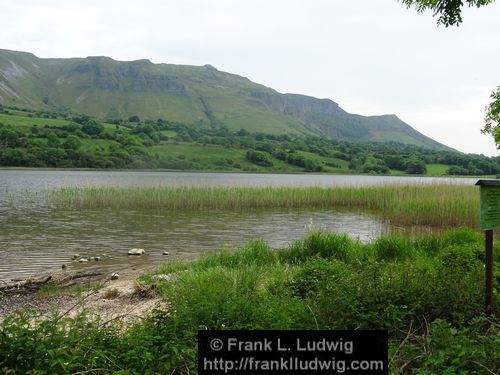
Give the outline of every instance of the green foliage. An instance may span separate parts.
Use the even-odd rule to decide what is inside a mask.
[[[37,317],[31,312],[20,312],[7,317],[0,325],[0,367],[2,373],[37,374],[109,373],[131,374],[136,373],[175,373],[175,363],[179,363],[179,367],[185,367],[182,356],[168,345],[172,335],[161,337],[152,323],[147,322],[139,326],[130,327],[124,334],[121,325],[110,323],[106,324],[98,320],[92,320],[84,313],[80,313],[74,318],[63,316],[55,316],[47,320]]]
[[[78,137],[74,135],[69,135],[62,145],[64,149],[71,150],[77,150],[81,147],[82,143],[82,142],[79,137]]]
[[[280,258],[286,261],[294,263],[315,256],[327,259],[337,259],[342,261],[346,261],[348,257],[353,254],[360,245],[354,242],[345,234],[339,235],[332,233],[324,233],[320,231],[315,231],[303,240],[295,242],[288,250],[280,252]]]
[[[20,149],[5,149],[0,154],[0,164],[4,165],[15,166],[27,166],[27,162],[28,156],[24,150]]]
[[[91,136],[96,136],[100,134],[101,134],[104,129],[104,126],[91,118],[83,123],[81,130],[85,133]]]
[[[411,334],[404,345],[399,347],[392,359],[392,367],[396,370],[410,367],[414,373],[425,374],[494,374],[498,369],[498,363],[500,363],[500,337],[498,330],[498,326],[486,317],[479,317],[472,320],[469,326],[457,327],[441,319],[436,320],[429,325],[425,336],[420,336],[416,334]]]
[[[203,256],[196,262],[195,269],[206,269],[219,266],[229,268],[235,268],[248,265],[262,266],[276,264],[278,260],[278,256],[263,240],[254,240],[249,242],[246,246],[241,248],[235,253],[224,251],[219,252],[216,254],[212,254],[205,256]]]
[[[385,174],[389,172],[389,169],[385,164],[383,160],[375,158],[373,155],[368,155],[365,160],[365,161],[361,167],[361,172],[366,173]]]
[[[127,329],[113,322],[105,324],[80,314],[73,318],[58,315],[48,319],[37,319],[30,313],[14,313],[0,324],[0,369],[6,373],[38,373],[57,374],[93,372],[188,374],[196,372],[196,335],[198,329],[388,329],[390,340],[390,366],[393,373],[459,373],[478,374],[494,372],[500,359],[497,308],[491,317],[483,317],[483,268],[476,249],[482,245],[482,238],[472,230],[459,229],[415,240],[398,236],[379,239],[374,245],[363,245],[343,235],[316,232],[282,250],[272,250],[263,241],[253,241],[237,251],[216,253],[191,262],[168,263],[157,273],[170,274],[169,282],[155,280],[149,275],[141,278],[140,285],[151,283],[154,290],[169,303],[165,310],[158,310],[147,319]]]
[[[134,115],[130,117],[129,117],[128,121],[130,122],[139,123],[140,121],[140,120],[139,116],[135,115]]]
[[[14,148],[20,145],[20,139],[23,135],[25,135],[20,132],[13,129],[5,128],[1,129],[0,130],[0,145],[3,147],[8,148],[6,147]]]
[[[406,160],[404,164],[405,170],[408,174],[426,174],[427,170],[426,166],[424,161],[417,156],[417,155],[413,154],[408,160]]]
[[[394,143],[388,144],[365,144],[361,146],[355,143],[334,141],[318,137],[244,132],[240,131],[232,133],[225,127],[206,128],[163,120],[136,122],[132,123],[115,120],[115,125],[100,123],[86,115],[64,114],[56,112],[33,113],[16,109],[15,114],[5,115],[0,114],[0,120],[6,123],[0,126],[0,143],[4,150],[21,149],[13,159],[9,152],[2,165],[110,168],[161,168],[183,170],[221,170],[311,172],[348,173],[352,171],[363,173],[389,173],[389,167],[392,173],[425,173],[426,164],[430,166],[429,174],[435,175],[437,165],[441,174],[445,173],[467,175],[495,175],[500,173],[500,158],[490,158],[480,155],[468,155],[447,151],[436,151]],[[65,152],[55,160],[47,152],[46,148],[61,149]]]
[[[273,165],[273,163],[270,157],[270,155],[264,152],[258,151],[249,150],[246,154],[246,158],[253,163],[261,166],[268,167]]]
[[[463,22],[461,14],[463,6],[464,5],[462,0],[400,0],[409,7],[415,7],[419,13],[429,9],[434,12],[433,16],[438,16],[438,24],[442,24],[447,27],[453,25],[458,25]],[[495,0],[466,0],[466,4],[470,7],[479,7],[490,4]]]
[[[409,253],[412,249],[408,242],[408,239],[403,236],[399,235],[393,235],[391,236],[383,237],[376,240],[372,246],[373,251],[375,255],[379,260],[384,261],[402,260],[411,256],[413,254]]]
[[[60,145],[60,142],[58,137],[53,131],[49,130],[46,133],[47,142],[47,146],[49,147],[56,148]]]
[[[500,87],[499,85],[495,91],[491,95],[492,102],[488,105],[486,109],[485,126],[481,131],[485,134],[489,134],[493,136],[497,148],[500,148]]]

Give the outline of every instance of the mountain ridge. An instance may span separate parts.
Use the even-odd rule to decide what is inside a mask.
[[[420,133],[394,115],[363,116],[346,112],[334,100],[290,93],[281,93],[271,88],[255,83],[240,75],[223,72],[208,64],[202,66],[165,64],[156,64],[147,59],[128,61],[118,61],[106,56],[91,56],[83,58],[40,58],[29,52],[22,52],[0,49],[0,104],[21,106],[32,109],[65,109],[94,116],[101,119],[127,118],[135,114],[142,119],[155,120],[159,118],[207,127],[225,126],[234,131],[241,129],[274,134],[293,134],[322,136],[333,139],[363,142],[397,142],[441,150],[452,149]]]

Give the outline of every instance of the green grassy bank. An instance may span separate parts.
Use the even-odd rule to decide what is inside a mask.
[[[422,225],[439,227],[462,226],[477,227],[479,214],[479,197],[478,188],[471,186],[445,185],[416,185],[400,186],[395,185],[382,187],[302,188],[206,187],[156,187],[122,188],[103,187],[93,188],[62,188],[48,192],[48,202],[56,206],[75,208],[107,208],[148,209],[153,208],[175,210],[219,209],[284,208],[343,208],[369,210],[382,216],[396,225]]]
[[[155,273],[168,275],[168,281],[159,281],[151,274],[139,278],[139,289],[148,289],[164,298],[168,304],[144,321],[126,329],[113,322],[89,321],[84,314],[74,318],[57,316],[34,324],[32,315],[25,313],[14,314],[0,325],[0,372],[5,373],[68,374],[72,373],[167,374],[196,374],[197,329],[388,329],[390,338],[389,359],[392,374],[496,374],[500,360],[500,326],[498,305],[490,318],[483,315],[483,247],[481,235],[467,229],[457,229],[440,234],[412,239],[401,236],[384,237],[366,246],[343,235],[316,232],[284,249],[274,252],[263,241],[255,241],[232,253],[224,252],[206,256],[194,262],[169,263]],[[498,248],[496,248],[495,294],[498,302],[500,280]]]

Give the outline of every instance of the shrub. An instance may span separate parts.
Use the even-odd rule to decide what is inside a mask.
[[[248,150],[246,154],[246,158],[251,162],[257,165],[267,167],[273,166],[273,163],[269,154],[265,152],[250,150]]]

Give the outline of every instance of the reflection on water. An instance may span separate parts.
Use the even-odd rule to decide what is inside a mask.
[[[362,176],[242,174],[209,173],[134,172],[58,171],[27,171],[5,170],[0,172],[0,280],[59,270],[62,264],[67,264],[70,270],[81,270],[91,265],[71,261],[71,255],[77,253],[83,256],[105,256],[99,266],[110,271],[120,266],[136,263],[155,264],[165,260],[162,251],[169,251],[172,257],[192,257],[201,253],[226,247],[230,248],[241,245],[252,239],[263,238],[272,248],[280,248],[306,235],[311,218],[314,227],[346,234],[365,242],[388,230],[387,225],[368,215],[355,212],[288,210],[202,211],[191,212],[112,210],[52,210],[44,206],[43,194],[46,189],[67,186],[300,186],[362,186],[404,183],[430,184],[435,183],[474,184],[475,180],[402,177]],[[127,256],[127,250],[135,247],[145,248],[148,253],[140,258]]]
[[[242,245],[251,239],[262,238],[273,248],[281,248],[308,233],[311,221],[314,227],[337,232],[346,233],[365,242],[379,236],[385,225],[361,213],[322,211],[301,212],[286,210],[278,210],[234,212],[229,211],[193,212],[99,211],[81,211],[59,211],[33,212],[29,215],[25,211],[10,214],[8,218],[1,218],[2,229],[0,242],[5,245],[0,248],[0,279],[24,276],[41,272],[59,270],[62,264],[68,264],[71,271],[86,268],[90,265],[70,261],[72,254],[78,253],[83,257],[107,254],[99,265],[108,269],[131,262],[158,263],[166,259],[162,251],[171,252],[169,258],[190,257],[208,251]],[[135,247],[147,249],[147,255],[139,258],[127,257],[127,250]]]

